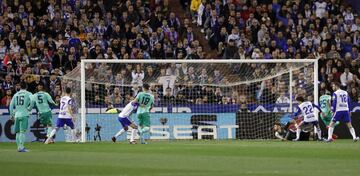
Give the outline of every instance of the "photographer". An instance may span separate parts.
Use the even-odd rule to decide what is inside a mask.
[[[99,140],[100,141],[101,141],[101,137],[100,132],[102,127],[98,124],[96,124],[95,131],[94,140],[95,142],[98,138]]]

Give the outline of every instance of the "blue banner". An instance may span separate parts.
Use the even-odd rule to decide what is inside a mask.
[[[185,113],[152,113],[151,118],[150,136],[145,138],[158,140],[179,139],[234,139],[237,127],[236,123],[236,113],[205,113],[201,114]],[[87,131],[86,135],[87,141],[109,141],[113,135],[115,135],[122,127],[117,118],[117,114],[87,114]],[[9,120],[9,116],[0,116],[0,142],[4,142],[15,141],[15,136],[13,128],[13,123]],[[44,139],[45,135],[45,129],[40,125],[35,116],[29,117],[29,129],[26,134],[27,142],[34,141],[38,139]],[[65,139],[64,130],[60,130],[56,135],[56,141],[64,141]],[[124,140],[129,137],[129,133],[118,138],[118,140]],[[56,116],[54,115],[53,119],[56,123]],[[136,123],[137,123],[137,119],[133,118]]]
[[[38,141],[42,141],[45,137],[46,135],[46,131],[43,125],[41,125],[36,115],[31,115],[28,122],[28,129],[26,133],[26,140],[27,142]],[[15,142],[14,122],[9,119],[9,115],[3,115],[1,116],[0,117],[0,142]],[[60,141],[64,141],[65,138],[64,131],[62,130],[56,134],[56,139],[60,139]],[[56,120],[55,115],[52,120]]]
[[[235,138],[235,134],[237,126],[236,123],[236,113],[207,113],[199,114],[185,113],[181,114],[165,113],[153,113],[151,116],[151,124],[150,131],[151,135],[145,137],[152,139],[164,140],[169,139],[202,139],[206,138],[217,139],[230,139]],[[90,129],[86,136],[88,141],[98,140],[100,135],[102,140],[110,140],[112,136],[116,134],[122,127],[117,118],[117,114],[89,114],[87,117],[87,122]],[[120,140],[124,140],[129,137],[129,134],[119,138]],[[95,130],[95,126],[101,127],[100,132]],[[133,118],[136,124],[138,122],[136,118]]]

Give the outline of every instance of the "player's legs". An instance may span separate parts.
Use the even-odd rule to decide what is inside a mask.
[[[70,126],[71,141],[76,142],[77,140],[76,135],[76,131],[74,123],[72,119],[65,119],[65,123],[69,128]],[[100,140],[101,142],[101,137]]]
[[[322,114],[320,115],[321,119],[325,125],[327,129],[328,130],[330,126],[330,124],[332,121],[333,117],[333,113],[332,112],[328,112],[330,113],[327,113],[323,116]],[[332,134],[332,139],[336,139],[337,137],[337,135],[336,134]],[[333,127],[337,126],[339,123],[339,121],[338,121],[334,123]]]
[[[328,129],[328,139],[326,140],[331,141],[334,139],[332,138],[335,125],[336,121],[331,121],[333,122],[330,122]]]
[[[52,132],[52,115],[51,111],[50,111],[43,113],[39,114],[40,119],[40,123],[44,125],[45,126],[47,130],[47,135],[46,133],[47,138],[49,137],[51,132]]]
[[[297,126],[296,133],[296,138],[292,140],[294,141],[298,141],[300,138],[300,134],[302,129],[302,125],[303,126],[305,122],[304,121],[300,122],[301,123]]]
[[[25,140],[25,133],[28,127],[28,117],[18,117],[20,118],[16,118],[15,123],[16,140],[17,146],[19,152],[25,152],[27,151],[24,146]]]
[[[118,137],[124,133],[124,132],[128,131],[128,127],[126,127],[128,126],[124,127],[117,132],[113,137],[117,138]]]
[[[57,121],[56,126],[51,132],[49,136],[45,142],[45,144],[48,144],[53,141],[53,137],[60,128],[64,127],[65,123],[66,123],[66,119],[58,118]]]
[[[139,123],[140,127],[139,130],[140,134],[146,133],[150,131],[150,114],[148,113],[142,113],[144,114],[139,114]]]
[[[351,122],[351,118],[349,113],[348,112],[344,114],[344,118],[343,121],[347,124],[347,128],[348,127],[353,139],[355,142],[359,140],[359,137],[357,137],[354,129]]]
[[[137,132],[137,128],[136,124],[133,123],[130,125],[132,129],[131,129],[130,144],[135,144],[135,138],[134,140],[135,136],[136,132]]]
[[[341,112],[335,112],[335,114],[333,116],[332,120],[329,125],[328,132],[328,140],[326,141],[330,142],[333,141],[332,137],[334,129],[336,122],[341,121],[343,118],[343,113]]]
[[[140,126],[138,131],[140,138],[140,140],[142,144],[146,144],[144,137],[144,134],[148,133],[150,130],[150,114],[148,113],[143,113],[138,115],[139,121],[139,126]]]
[[[140,137],[140,140],[141,144],[147,144],[147,142],[145,140],[144,134],[148,133],[150,131],[150,127],[146,126],[141,126],[139,129],[138,133]]]
[[[348,122],[346,123],[352,136],[354,141],[358,141],[359,139],[359,137],[357,137],[354,129],[351,123],[352,122]]]
[[[321,119],[322,121],[325,125],[326,126],[328,127],[331,122],[332,118],[332,115],[329,113],[328,113],[324,115],[322,114],[320,114]]]
[[[333,113],[331,112],[327,114],[322,118],[322,120],[326,126],[328,128],[330,124],[332,121],[333,117]],[[338,120],[336,123],[335,121],[334,127],[338,125],[339,125],[340,122]]]
[[[18,150],[20,149],[20,126],[21,120],[22,119],[18,118],[15,117],[14,129],[16,134],[16,142]]]
[[[319,124],[319,122],[317,121],[313,122],[312,123],[314,127],[314,131],[316,131],[318,139],[319,140],[323,140],[321,130]]]
[[[121,124],[123,128],[118,131],[112,138],[112,141],[115,142],[116,142],[116,138],[123,134],[124,132],[128,131],[129,128],[128,128],[132,123],[128,117],[123,117],[125,118],[118,118],[118,120]]]

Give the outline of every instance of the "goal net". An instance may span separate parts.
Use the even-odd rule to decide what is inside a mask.
[[[117,118],[118,113],[110,113],[109,109],[121,111],[126,104],[133,100],[137,93],[141,91],[141,86],[146,83],[150,85],[150,89],[155,98],[154,107],[151,111],[151,121],[150,134],[145,138],[153,140],[198,139],[271,139],[275,136],[271,130],[275,122],[286,123],[296,104],[295,97],[302,96],[316,104],[318,99],[317,74],[317,60],[304,59],[300,60],[281,60],[276,60],[83,60],[80,66],[64,76],[63,81],[63,87],[71,87],[74,91],[73,95],[79,108],[78,125],[82,141],[109,141],[118,130],[122,128]],[[126,140],[129,135],[123,135],[117,140]],[[138,120],[135,113],[132,118],[137,124]]]

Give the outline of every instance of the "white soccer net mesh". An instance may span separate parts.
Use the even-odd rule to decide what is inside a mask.
[[[147,64],[135,63],[85,63],[85,84],[86,124],[79,125],[86,125],[86,141],[101,140],[109,141],[118,130],[122,128],[117,119],[117,114],[111,114],[105,113],[111,105],[120,110],[137,95],[142,84],[147,83],[151,85],[151,90],[155,97],[155,107],[151,116],[151,134],[147,138],[156,139],[273,139],[272,127],[276,121],[286,121],[289,117],[291,103],[289,99],[295,100],[295,96],[301,95],[311,101],[314,101],[314,63],[256,63],[256,60],[249,60],[249,63],[233,63],[229,64],[217,63],[167,63],[165,59],[163,63],[151,63]],[[68,86],[73,88],[79,106],[81,93],[80,78],[80,66],[63,77],[63,87]],[[125,140],[125,136],[120,136],[118,140]],[[132,119],[137,122],[136,114]],[[292,75],[292,85],[290,78],[290,71]]]

